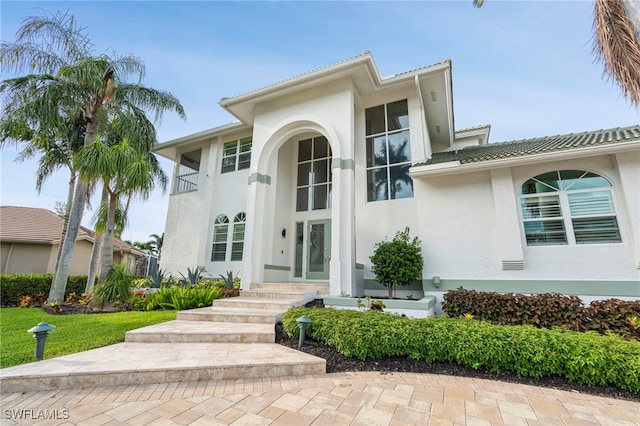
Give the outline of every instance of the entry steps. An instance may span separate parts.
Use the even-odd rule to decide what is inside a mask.
[[[197,380],[214,380],[290,376],[326,373],[326,360],[275,344],[275,324],[289,307],[301,305],[319,295],[328,293],[328,283],[280,283],[275,284],[254,284],[248,292],[242,292],[239,297],[215,300],[212,306],[178,312],[176,320],[145,327],[127,332],[123,343],[0,370],[0,388],[2,393],[104,386],[113,386]],[[49,339],[55,338],[55,331],[50,334]]]

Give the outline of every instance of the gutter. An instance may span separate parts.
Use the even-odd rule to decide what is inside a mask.
[[[463,164],[458,160],[430,165],[424,165],[411,167],[409,171],[411,178],[417,178],[435,176],[442,176],[508,167],[527,165],[537,162],[546,162],[587,157],[632,151],[640,149],[640,141],[635,141],[604,145],[587,148],[577,148],[551,152],[534,154],[482,161],[471,163]]]

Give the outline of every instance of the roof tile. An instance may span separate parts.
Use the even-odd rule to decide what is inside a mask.
[[[461,164],[475,163],[485,161],[516,157],[520,157],[529,155],[602,145],[621,143],[640,139],[640,125],[635,125],[627,127],[543,137],[488,144],[479,146],[471,146],[455,151],[449,151],[434,153],[431,159],[414,164],[416,166],[429,165],[459,160]]]

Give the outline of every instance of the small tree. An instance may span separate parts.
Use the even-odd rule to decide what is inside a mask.
[[[385,241],[376,243],[374,253],[370,258],[373,265],[372,270],[375,276],[376,280],[388,288],[389,294],[389,300],[393,298],[394,285],[406,286],[417,279],[421,277],[422,269],[424,264],[420,246],[421,242],[417,237],[410,239],[409,227],[406,227],[404,231],[398,231],[392,241]]]

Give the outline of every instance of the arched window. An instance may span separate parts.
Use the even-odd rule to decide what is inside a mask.
[[[234,219],[232,239],[231,261],[241,261],[243,255],[244,241],[246,214],[242,212],[236,215]]]
[[[216,218],[214,226],[214,230],[212,248],[211,261],[225,261],[226,257],[227,241],[228,232],[229,224],[229,220],[227,216],[222,214]]]
[[[612,185],[607,179],[594,173],[577,170],[562,170],[541,174],[526,181],[518,191],[520,200],[524,229],[527,245],[552,245],[608,243],[620,243],[621,239],[611,189]]]

